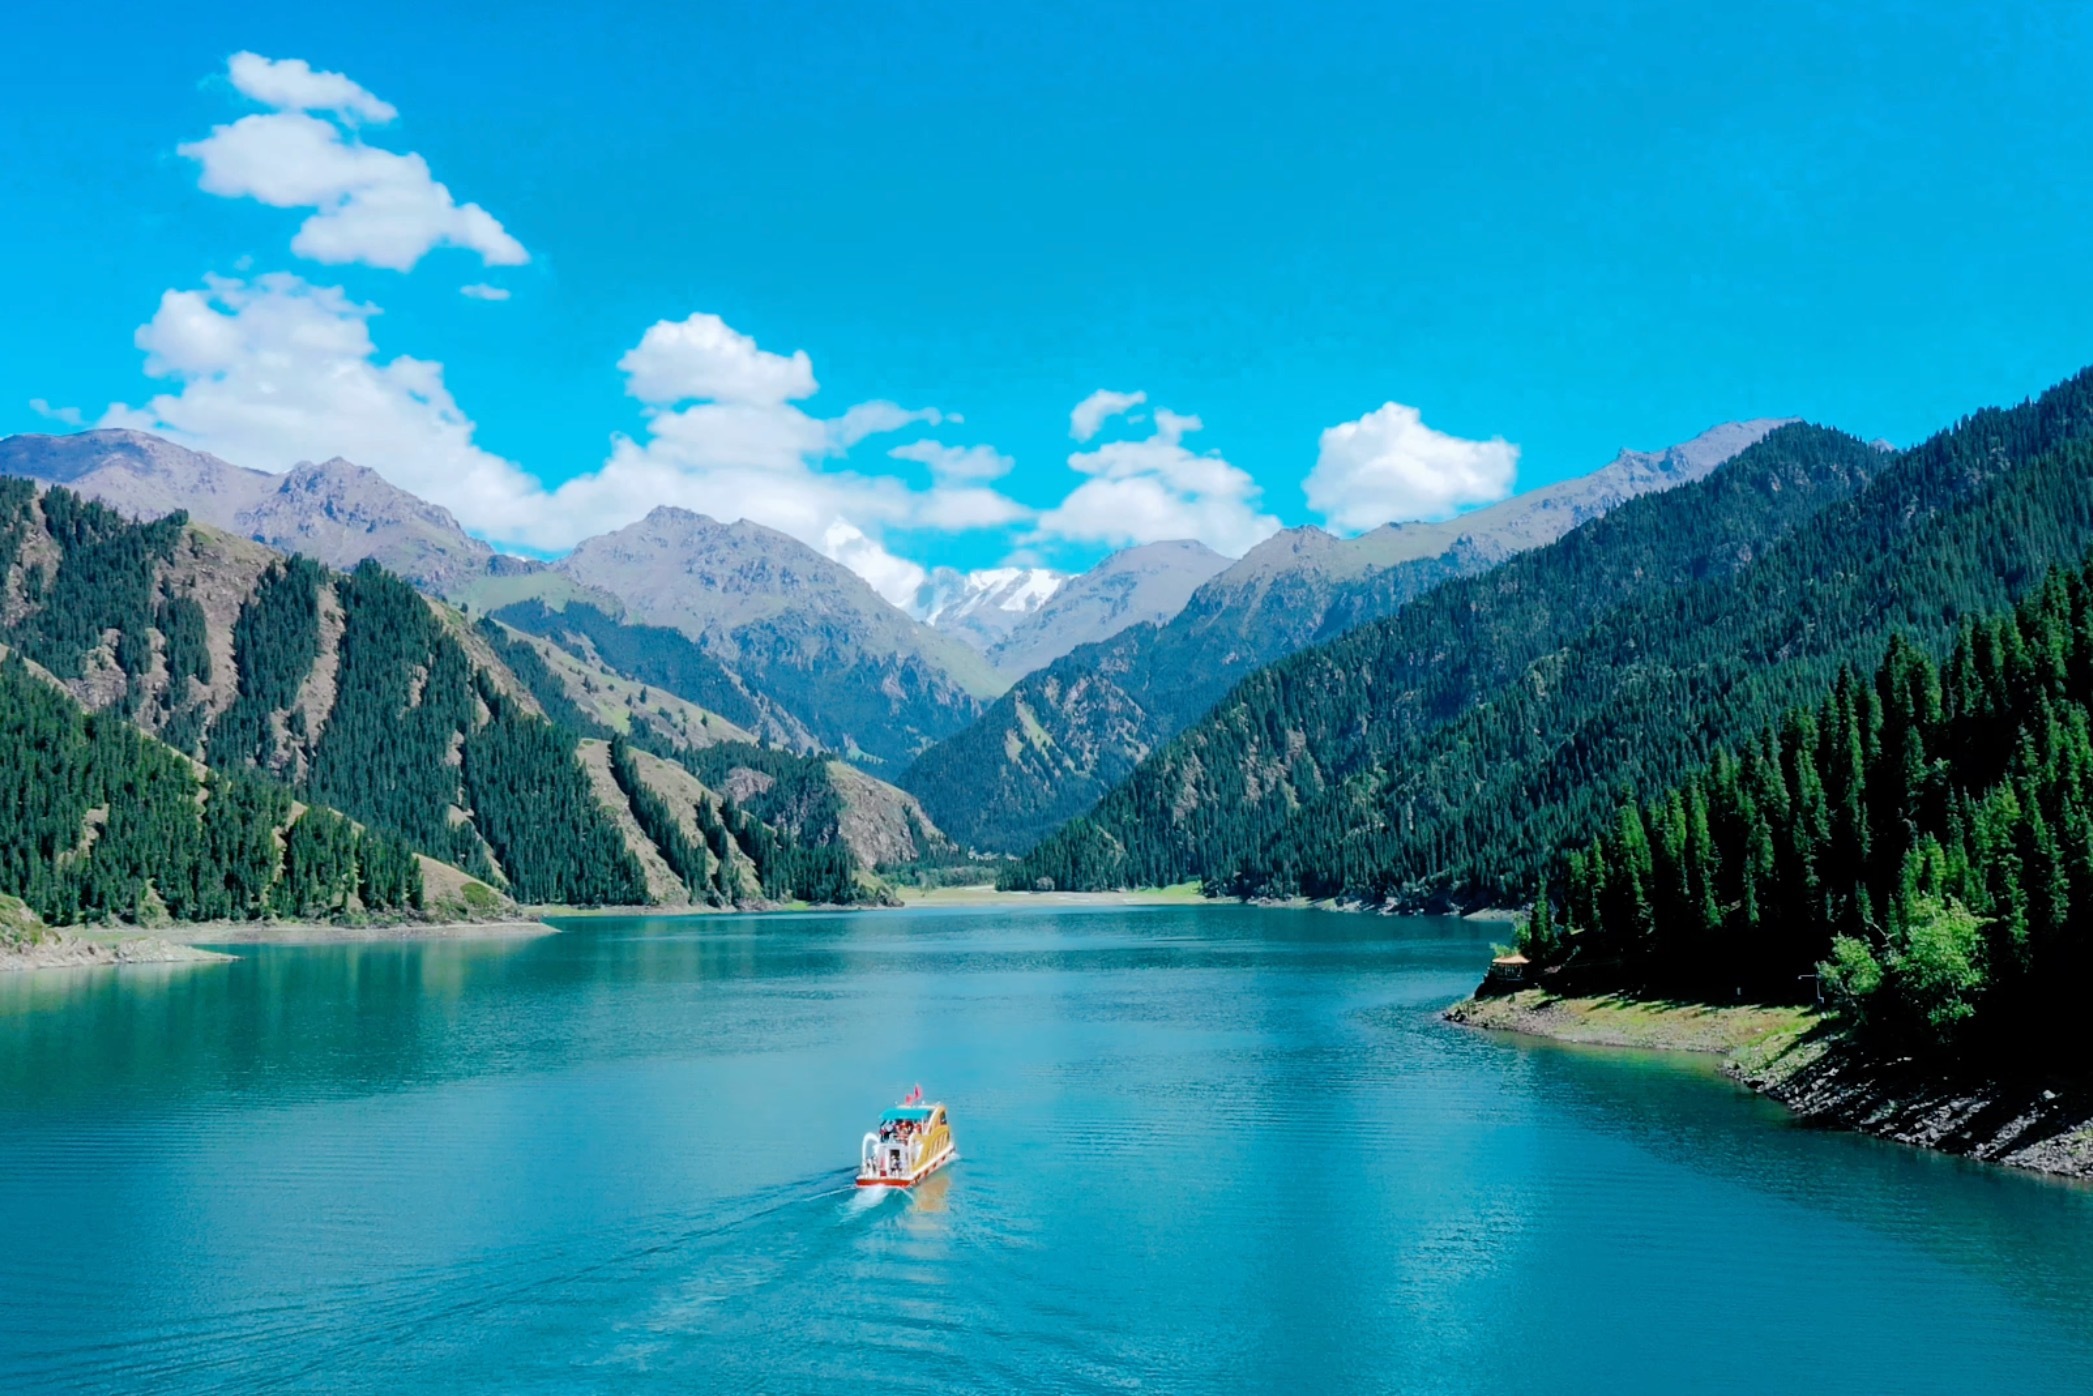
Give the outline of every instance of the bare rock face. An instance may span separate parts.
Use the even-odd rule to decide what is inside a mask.
[[[282,475],[243,468],[144,432],[109,429],[58,436],[24,434],[0,440],[0,472],[65,486],[136,518],[148,519],[185,509],[194,520],[346,570],[368,557],[427,589],[443,592],[488,569],[493,554],[488,545],[467,535],[450,513],[390,484],[378,472],[337,458],[317,465],[305,463]]]
[[[914,797],[841,761],[829,762],[830,778],[843,804],[838,817],[838,837],[867,868],[914,862],[934,851],[918,838],[942,839],[942,835]]]
[[[494,555],[490,546],[467,535],[449,511],[393,486],[373,470],[336,457],[320,464],[304,463],[278,479],[274,489],[236,516],[236,531],[283,551],[303,554],[344,571],[368,557],[429,590],[445,593],[465,578],[483,573]]]
[[[149,519],[186,509],[194,519],[234,532],[238,513],[253,506],[277,484],[279,477],[240,467],[143,432],[111,429],[59,436],[26,434],[0,439],[0,473],[29,477],[94,498],[134,518]]]
[[[1194,540],[1178,540],[1141,545],[1113,554],[1091,570],[1070,580],[988,651],[989,660],[1015,679],[1043,667],[1083,645],[1106,640],[1139,623],[1164,624],[1181,612],[1197,588],[1231,565],[1229,559]]]

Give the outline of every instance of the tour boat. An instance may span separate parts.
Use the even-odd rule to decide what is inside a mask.
[[[876,1129],[863,1135],[860,1170],[856,1182],[859,1187],[912,1187],[954,1160],[957,1154],[943,1103],[923,1103],[919,1087],[906,1101],[884,1112]]]

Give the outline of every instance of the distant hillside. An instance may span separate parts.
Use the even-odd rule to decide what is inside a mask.
[[[1208,710],[1235,682],[1265,664],[1400,609],[1441,583],[1487,571],[1633,499],[1700,481],[1779,424],[1771,419],[1725,425],[1661,453],[1624,452],[1604,469],[1445,522],[1390,525],[1349,540],[1310,527],[1287,530],[1266,540],[1196,590],[1166,625],[1135,625],[1103,643],[1082,647],[1013,685],[976,723],[923,753],[900,778],[953,837],[980,849],[1021,853],[1068,819],[1086,810],[1157,747]]]
[[[1620,789],[1654,790],[1679,779],[1719,746],[1740,744],[1790,705],[1822,693],[1843,664],[1872,669],[1893,634],[1942,653],[1964,618],[2001,609],[2053,564],[2080,557],[2093,541],[2093,371],[2015,409],[1983,411],[1900,456],[1818,428],[1785,427],[1702,484],[1636,501],[1488,575],[1453,583],[1388,618],[1272,666],[1240,684],[1216,710],[1142,764],[1126,783],[1039,849],[1012,881],[1083,887],[1204,877],[1219,891],[1356,896],[1378,904],[1467,906],[1520,893],[1543,857],[1588,835]]]
[[[829,750],[897,770],[926,745],[969,723],[1002,684],[984,659],[959,641],[919,624],[885,601],[862,578],[786,535],[746,521],[727,525],[687,511],[663,507],[628,527],[585,541],[554,568],[572,582],[617,598],[627,623],[677,630],[734,673],[749,692],[767,698]]]

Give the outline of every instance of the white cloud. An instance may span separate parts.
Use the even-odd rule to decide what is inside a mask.
[[[507,289],[484,283],[467,284],[460,288],[460,293],[468,298],[496,302],[509,300],[512,293]]]
[[[1096,435],[1105,421],[1147,401],[1146,391],[1124,393],[1101,389],[1092,393],[1072,410],[1070,418],[1070,436],[1080,442],[1088,441]]]
[[[711,314],[653,325],[620,361],[631,395],[647,405],[647,431],[641,440],[619,435],[603,468],[552,490],[519,541],[556,549],[640,517],[657,504],[673,504],[726,519],[747,518],[790,534],[849,566],[897,604],[907,600],[923,580],[922,568],[885,550],[879,535],[888,527],[959,531],[1003,526],[1030,516],[1024,506],[972,481],[938,479],[927,489],[912,488],[897,475],[867,475],[830,465],[865,437],[944,419],[935,409],[909,409],[884,401],[857,404],[835,418],[816,418],[794,402],[817,391],[811,360],[803,351],[787,356],[770,352]]]
[[[824,554],[861,576],[890,603],[906,608],[917,597],[929,575],[925,568],[890,552],[846,520],[838,518],[825,530],[819,545]]]
[[[75,427],[83,425],[84,419],[82,411],[78,407],[68,406],[54,407],[43,398],[31,398],[28,404],[33,412],[42,417]]]
[[[1182,444],[1182,438],[1203,426],[1197,417],[1156,409],[1152,434],[1145,439],[1112,442],[1069,456],[1068,465],[1089,478],[1039,519],[1037,536],[1122,546],[1192,537],[1227,555],[1239,555],[1280,528],[1277,518],[1256,511],[1261,492],[1252,477],[1215,453],[1195,454]],[[1116,394],[1112,397],[1139,399],[1141,395]]]
[[[169,291],[134,340],[147,354],[147,375],[178,385],[138,407],[116,404],[105,413],[100,424],[153,431],[251,467],[281,471],[300,461],[342,455],[379,470],[391,481],[486,528],[514,517],[515,504],[535,486],[516,466],[474,444],[474,424],[458,407],[443,382],[442,364],[403,356],[380,362],[368,326],[377,308],[351,301],[339,288],[314,287],[295,276],[278,272],[248,281],[211,277],[203,290]]]
[[[844,452],[868,436],[892,432],[918,422],[935,426],[943,422],[959,423],[962,419],[957,413],[941,413],[937,408],[907,409],[889,401],[875,400],[851,406],[841,417],[829,420],[827,424],[832,448]]]
[[[354,118],[380,122],[391,119],[394,110],[342,75],[315,72],[300,60],[273,61],[243,52],[228,64],[235,86],[245,94],[277,109],[215,127],[209,136],[176,149],[201,165],[199,187],[218,196],[251,198],[275,208],[314,208],[291,242],[298,255],[329,264],[357,262],[406,272],[438,244],[476,251],[486,265],[517,265],[529,261],[527,250],[477,203],[459,204],[417,153],[400,154],[364,144],[347,123]]]
[[[918,526],[947,531],[966,531],[1002,527],[1034,518],[1035,512],[1000,492],[984,487],[940,483],[927,491],[919,492],[914,521]]]
[[[404,356],[381,360],[369,327],[377,308],[279,272],[248,281],[214,278],[201,290],[170,290],[136,338],[150,375],[173,386],[140,406],[112,405],[100,424],[153,431],[241,464],[272,470],[339,455],[371,467],[405,489],[450,508],[469,529],[497,542],[556,552],[670,503],[730,520],[748,518],[790,534],[850,566],[896,603],[908,601],[924,580],[921,567],[886,550],[879,536],[890,527],[956,531],[1004,526],[1030,515],[1022,506],[979,484],[959,481],[912,489],[899,475],[867,475],[832,467],[849,442],[939,416],[886,403],[862,403],[834,419],[816,418],[790,402],[718,400],[651,404],[642,439],[616,435],[603,466],[548,490],[519,466],[476,445],[474,422],[450,396],[440,364]],[[774,368],[727,374],[715,363],[680,380],[734,392],[774,394]],[[783,365],[813,381],[804,354],[782,359],[720,325],[730,363]],[[667,392],[664,361],[637,348],[625,361],[634,394]],[[674,331],[688,321],[655,325],[640,346],[682,345]],[[685,347],[676,347],[666,361],[690,369]]]
[[[992,480],[1008,474],[1015,466],[1014,460],[986,445],[955,447],[924,439],[894,448],[887,453],[894,459],[915,461],[929,466],[934,476],[942,480]]]
[[[228,73],[233,86],[245,96],[279,110],[333,112],[346,118],[382,123],[393,120],[397,110],[339,72],[316,71],[301,59],[275,60],[244,50],[228,60]]]
[[[1500,437],[1484,441],[1465,440],[1424,426],[1419,409],[1391,401],[1358,419],[1323,431],[1317,463],[1303,484],[1309,504],[1337,531],[1360,532],[1391,521],[1448,517],[1463,507],[1502,499],[1512,491],[1520,450]]]
[[[646,404],[661,405],[696,399],[711,399],[722,403],[777,404],[812,396],[818,389],[809,357],[802,349],[787,357],[760,349],[753,338],[733,330],[719,316],[698,312],[679,322],[660,321],[646,331],[640,343],[619,360],[619,368],[628,375],[628,393]]]

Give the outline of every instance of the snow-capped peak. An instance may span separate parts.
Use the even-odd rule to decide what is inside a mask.
[[[918,590],[909,611],[918,619],[938,629],[956,632],[987,632],[978,638],[993,639],[1039,608],[1067,582],[1068,574],[1042,567],[1000,567],[963,572],[950,568],[934,569]]]

